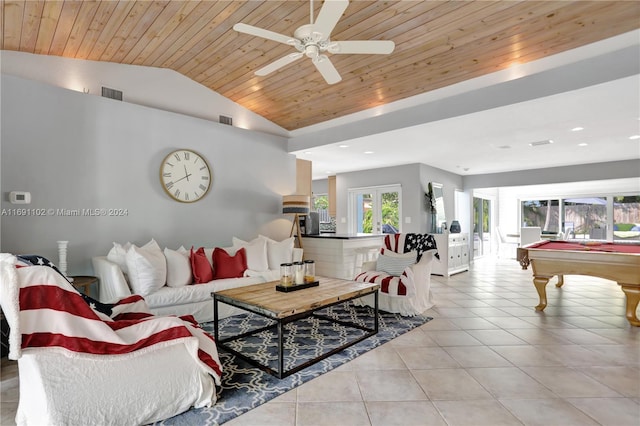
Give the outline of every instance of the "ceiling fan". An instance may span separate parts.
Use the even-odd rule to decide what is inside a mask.
[[[264,38],[293,46],[297,51],[281,58],[256,71],[255,74],[259,76],[265,76],[287,65],[304,56],[310,58],[317,69],[328,84],[334,84],[342,80],[341,76],[325,53],[338,54],[390,54],[394,49],[395,45],[393,41],[373,40],[330,41],[330,35],[349,4],[349,0],[325,0],[314,24],[313,17],[313,0],[310,0],[310,24],[303,25],[295,30],[292,37],[242,23],[238,23],[233,26],[234,30],[243,33]]]

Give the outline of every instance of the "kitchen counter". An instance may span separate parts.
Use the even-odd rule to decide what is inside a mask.
[[[383,244],[384,235],[364,234],[346,234],[325,233],[317,235],[308,235],[302,237],[304,249],[304,259],[315,261],[315,271],[317,275],[348,280],[352,280],[360,270],[362,262],[375,257],[375,253]]]
[[[355,239],[362,239],[373,238],[380,239],[381,235],[361,233],[353,234],[321,233],[317,235],[303,235],[304,238],[308,238],[331,239],[348,239],[346,240]]]

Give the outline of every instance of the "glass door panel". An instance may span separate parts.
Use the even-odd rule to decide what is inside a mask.
[[[631,240],[637,242],[640,238],[640,196],[613,196],[613,237],[614,241],[627,241]]]
[[[491,253],[491,200],[478,197],[473,197],[474,221],[474,257],[482,257]]]
[[[386,234],[394,234],[399,232],[400,228],[399,201],[399,190],[382,190],[379,192],[380,202],[380,209],[381,207],[380,215],[381,233]]]
[[[355,196],[355,233],[373,233],[373,212],[372,208],[374,195],[370,193],[357,193]]]
[[[602,240],[606,239],[607,209],[607,201],[605,197],[592,197],[588,198],[568,198],[563,200],[565,226],[567,232],[571,232],[571,238],[582,239],[591,239]],[[572,224],[572,231],[569,230],[570,226],[567,224]]]
[[[400,187],[395,185],[390,187],[373,187],[349,191],[350,197],[349,231],[353,233],[369,233],[373,234],[390,233],[396,233],[400,232],[400,219],[401,215],[400,196],[401,196]]]

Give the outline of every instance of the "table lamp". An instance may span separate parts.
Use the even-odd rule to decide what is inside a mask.
[[[293,230],[297,228],[296,236],[298,239],[299,248],[303,248],[299,219],[299,216],[308,214],[310,210],[310,196],[306,195],[298,195],[296,194],[292,195],[287,195],[283,196],[282,207],[283,214],[295,214],[290,234],[290,237],[295,235]]]

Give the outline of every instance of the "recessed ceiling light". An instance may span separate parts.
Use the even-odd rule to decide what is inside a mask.
[[[333,174],[333,172],[331,171],[327,171],[324,173],[331,175],[329,174]]]
[[[533,142],[529,143],[529,145],[533,147],[538,146],[550,144],[553,144],[554,142],[555,141],[548,139],[550,140],[545,140]]]
[[[340,145],[337,147],[342,148],[347,148],[350,146],[348,145],[342,144],[344,145]]]
[[[498,146],[499,149],[509,149],[512,147],[508,145],[501,145],[503,146]]]
[[[372,154],[375,152],[371,151],[365,151],[364,154]]]
[[[309,155],[314,154],[310,151],[305,151],[304,154]]]
[[[575,131],[573,132],[584,130],[584,128],[582,127],[575,127],[571,129],[571,131]]]
[[[631,140],[633,140],[640,139],[640,135],[633,135],[628,138]]]
[[[588,143],[586,143],[582,142],[584,143],[579,143],[578,146],[585,147],[583,146],[588,146]]]

